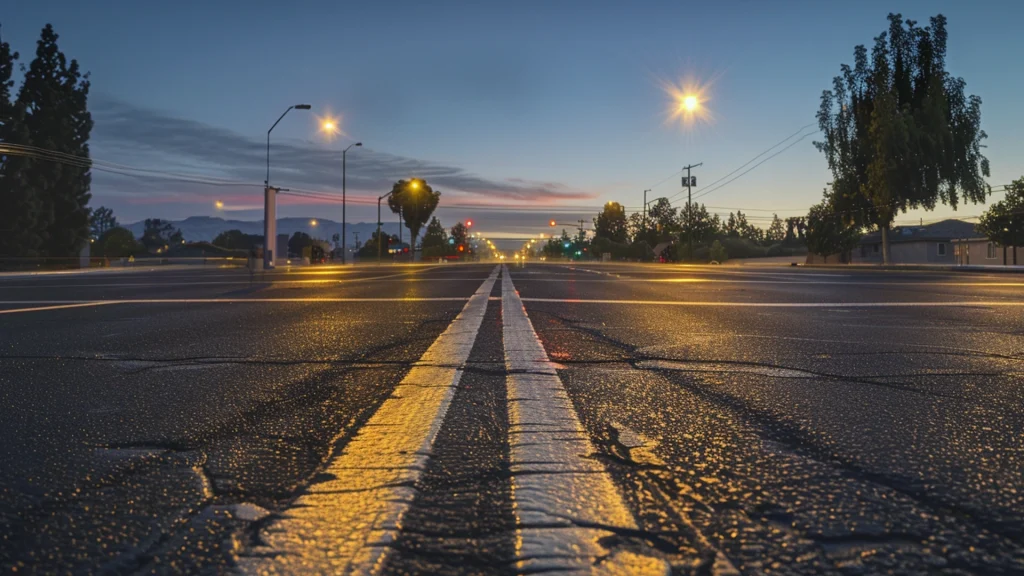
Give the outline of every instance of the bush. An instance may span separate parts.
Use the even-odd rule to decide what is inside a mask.
[[[100,253],[96,256],[102,256],[106,258],[119,258],[132,256],[140,253],[144,250],[129,229],[122,227],[115,227],[105,232],[95,243]]]
[[[728,260],[728,251],[719,240],[715,240],[709,251],[709,257],[711,261],[715,261],[719,263],[723,263]]]
[[[647,242],[643,240],[633,242],[629,247],[628,254],[629,259],[638,260],[644,262],[649,262],[654,260],[654,255],[653,250]]]

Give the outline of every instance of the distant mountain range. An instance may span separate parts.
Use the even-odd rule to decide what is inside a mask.
[[[238,230],[247,234],[263,235],[263,221],[227,220],[219,217],[193,216],[180,221],[168,220],[172,225],[180,230],[185,241],[211,241],[220,233],[229,230]],[[341,223],[331,220],[319,218],[280,218],[277,222],[277,233],[291,235],[298,230],[314,237],[329,241],[335,233],[340,235],[342,231]],[[353,244],[357,235],[360,241],[365,242],[376,229],[376,223],[347,223],[348,244]],[[144,231],[144,221],[139,221],[125,226],[140,238]],[[398,222],[385,222],[382,226],[383,231],[390,234],[398,234]],[[408,235],[408,230],[402,229],[403,237]],[[311,225],[315,219],[316,225]]]

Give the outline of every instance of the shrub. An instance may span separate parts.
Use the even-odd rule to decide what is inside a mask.
[[[710,259],[719,263],[724,263],[728,258],[728,251],[719,240],[715,240],[710,249],[709,254]]]

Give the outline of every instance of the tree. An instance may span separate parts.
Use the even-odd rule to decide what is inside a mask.
[[[39,255],[43,242],[44,231],[40,223],[42,206],[38,196],[26,183],[25,172],[29,157],[0,151],[0,202],[4,206],[0,213],[0,256],[30,257]],[[24,109],[11,101],[13,84],[12,74],[19,55],[11,49],[10,45],[0,39],[0,143],[29,145],[27,128],[24,122]]]
[[[643,241],[650,245],[657,243],[658,234],[651,219],[645,219],[642,213],[637,212],[630,215],[627,220],[627,231],[629,240],[634,243],[639,241]]]
[[[107,231],[117,227],[118,223],[111,209],[101,206],[93,211],[90,219],[91,235],[94,238],[99,238]]]
[[[443,247],[447,244],[448,236],[447,231],[436,217],[432,217],[425,231],[422,242],[422,248]]]
[[[314,239],[308,234],[297,230],[289,239],[287,243],[289,254],[302,255],[304,248],[314,245]]]
[[[101,256],[108,258],[119,258],[133,256],[142,251],[142,249],[132,233],[127,228],[119,227],[113,227],[100,236],[95,243],[100,248]]]
[[[681,242],[688,243],[691,236],[696,244],[706,243],[713,240],[714,236],[720,233],[722,226],[720,218],[716,215],[711,215],[703,204],[698,205],[694,203],[685,205],[680,215],[680,220],[682,228],[680,235]]]
[[[624,207],[617,202],[608,202],[604,207],[601,213],[594,219],[595,237],[600,238],[605,238],[613,242],[620,243],[624,243],[627,238],[627,221]]]
[[[378,233],[376,230],[371,233],[370,239],[358,250],[357,254],[362,258],[376,258],[380,255],[386,254],[388,245],[394,243],[398,243],[399,239],[397,235],[389,235],[385,232],[381,231],[379,237],[383,239],[383,244],[382,249],[378,252]]]
[[[232,250],[250,250],[257,245],[262,245],[264,240],[263,235],[250,234],[246,234],[237,229],[233,229],[219,233],[213,240],[212,244],[219,247]]]
[[[728,258],[728,253],[726,249],[719,240],[715,240],[709,250],[709,256],[711,260],[720,263],[724,263]]]
[[[415,248],[415,242],[420,230],[429,219],[439,203],[441,192],[433,190],[425,180],[419,179],[400,180],[393,185],[392,192],[388,199],[388,205],[393,213],[399,213],[410,232],[410,246]]]
[[[1006,247],[1013,247],[1013,264],[1018,265],[1016,247],[1024,245],[1024,176],[1008,185],[1004,199],[990,206],[988,210],[981,216],[978,227],[979,232],[985,234],[990,240],[1003,247],[1004,251],[1004,265],[1006,261]]]
[[[940,202],[956,208],[960,201],[983,202],[989,190],[982,177],[989,175],[989,162],[980,152],[986,135],[980,127],[980,97],[964,95],[965,81],[948,73],[945,67],[947,34],[945,16],[931,17],[929,26],[921,28],[912,20],[903,21],[901,14],[889,14],[889,30],[876,37],[870,60],[863,44],[854,48],[854,66],[841,65],[841,75],[834,78],[832,89],[823,92],[817,119],[825,139],[814,144],[825,156],[834,180],[829,202],[834,210],[856,227],[875,226],[881,230],[884,262],[889,263],[888,231],[896,214],[915,208],[933,209]]]
[[[648,212],[649,216],[653,223],[660,240],[666,240],[678,232],[679,226],[678,209],[673,207],[667,198],[659,198],[650,208]]]
[[[775,214],[773,214],[773,218],[771,223],[765,233],[765,240],[774,243],[780,243],[786,239],[787,232],[782,220]]]
[[[29,145],[80,158],[76,163],[60,162],[38,158],[27,159],[23,167],[24,184],[38,199],[40,210],[37,225],[43,232],[41,252],[49,256],[66,256],[76,253],[86,241],[89,234],[90,166],[88,141],[93,123],[86,106],[90,85],[87,73],[83,75],[76,60],[67,61],[57,44],[58,36],[48,23],[42,30],[35,57],[26,69],[16,104],[23,116]]]
[[[803,243],[806,226],[805,219],[802,217],[790,217],[786,219],[786,232],[784,242],[787,243]]]
[[[173,244],[180,244],[182,241],[182,236],[180,230],[176,229],[170,222],[159,219],[146,219],[144,222],[144,231],[141,239],[141,243],[146,250],[153,251],[158,251]]]
[[[450,236],[456,246],[466,244],[468,236],[468,228],[461,222],[459,222],[452,227]]]
[[[826,198],[820,203],[812,206],[807,217],[806,240],[808,251],[823,257],[839,253],[844,258],[857,244],[861,236],[861,231],[859,226],[849,223],[842,215],[835,212],[826,191]]]

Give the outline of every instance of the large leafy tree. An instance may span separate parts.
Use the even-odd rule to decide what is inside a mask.
[[[862,44],[854,48],[854,66],[841,65],[841,75],[834,78],[832,89],[823,92],[817,119],[824,138],[814,145],[825,155],[834,179],[830,202],[835,210],[855,226],[876,226],[881,230],[884,262],[889,262],[888,231],[897,213],[916,208],[933,209],[939,202],[956,208],[960,202],[983,202],[989,190],[982,177],[990,175],[988,162],[981,152],[985,133],[981,128],[980,97],[964,95],[965,81],[948,73],[945,67],[947,35],[945,16],[931,17],[929,26],[922,27],[898,14],[889,14],[889,30],[876,37],[870,57]]]
[[[89,207],[91,180],[88,143],[93,122],[86,105],[90,86],[87,74],[81,74],[77,60],[68,61],[57,45],[58,36],[48,23],[42,30],[34,58],[26,69],[16,104],[23,116],[29,145],[49,151],[71,155],[82,160],[74,163],[58,162],[36,158],[27,160],[22,170],[24,186],[39,199],[40,210],[36,225],[43,231],[42,252],[49,256],[68,256],[78,251],[89,237]]]
[[[388,205],[392,212],[400,214],[406,226],[409,230],[411,239],[410,246],[415,246],[415,242],[421,228],[427,223],[437,206],[441,195],[440,191],[434,191],[425,180],[415,178],[408,180],[400,180],[393,185],[392,192],[388,199]]]
[[[1004,260],[1007,247],[1013,247],[1013,265],[1018,264],[1016,247],[1024,246],[1024,176],[1007,186],[1005,199],[991,205],[987,211],[981,216],[978,227],[979,231],[984,234],[991,240],[1004,248]]]
[[[595,228],[595,237],[600,238],[605,238],[613,242],[624,243],[627,238],[627,220],[624,207],[619,202],[607,202],[602,211],[597,217],[593,219]]]
[[[861,229],[858,225],[850,223],[841,213],[837,213],[829,195],[827,191],[822,202],[811,207],[806,220],[805,241],[810,252],[825,257],[835,254],[847,255],[856,246],[861,236]]]

